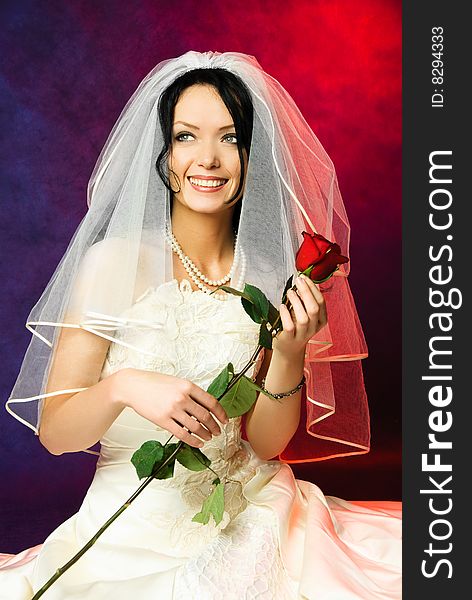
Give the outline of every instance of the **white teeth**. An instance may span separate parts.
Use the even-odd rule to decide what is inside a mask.
[[[226,181],[224,180],[202,180],[191,177],[189,178],[190,182],[194,185],[197,185],[203,187],[217,187],[222,185],[226,183]]]

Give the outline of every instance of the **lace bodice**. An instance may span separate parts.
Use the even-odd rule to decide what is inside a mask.
[[[207,387],[211,381],[228,362],[232,362],[236,370],[246,364],[257,344],[259,327],[245,312],[238,296],[227,295],[226,300],[220,300],[199,290],[193,292],[189,280],[183,279],[180,284],[174,279],[156,288],[148,288],[132,307],[122,314],[123,325],[114,336],[118,343],[111,345],[102,373],[102,378],[124,367],[133,367],[173,375],[191,380],[201,387]]]
[[[149,288],[123,316],[123,325],[115,335],[117,342],[111,345],[102,372],[103,378],[120,369],[130,367],[168,374],[187,379],[205,389],[229,361],[237,371],[246,365],[258,344],[259,325],[252,321],[243,308],[239,297],[230,295],[222,301],[201,291],[193,291],[189,281],[185,279],[179,284],[175,279],[156,288]],[[204,443],[202,450],[211,461],[211,467],[225,483],[225,516],[217,529],[210,524],[203,528],[204,536],[214,535],[247,507],[247,502],[240,490],[255,474],[255,468],[250,463],[250,449],[241,439],[241,417],[231,419],[227,425],[221,424],[222,434]],[[173,478],[154,482],[161,488],[176,488],[188,509],[176,519],[176,514],[161,511],[144,516],[152,521],[158,520],[163,524],[174,523],[173,544],[188,544],[193,533],[202,537],[202,528],[191,520],[213,488],[214,473],[208,469],[198,472],[190,471],[176,461]],[[158,439],[163,443],[169,439],[170,433],[139,415],[130,408],[126,408],[106,433],[101,441],[104,458],[109,451],[114,455],[124,450],[128,457],[142,443],[150,439]],[[258,362],[246,372],[247,376],[254,376],[261,364],[261,354]],[[171,442],[179,441],[174,437]]]

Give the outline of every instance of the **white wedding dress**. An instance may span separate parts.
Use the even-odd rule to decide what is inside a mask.
[[[208,526],[191,521],[208,495],[215,475],[211,471],[191,472],[176,462],[174,478],[153,481],[68,571],[42,596],[46,600],[178,600],[286,600],[290,599],[331,600],[360,600],[399,599],[401,595],[401,537],[400,502],[349,502],[333,497],[326,497],[315,484],[295,479],[290,467],[277,461],[261,461],[241,435],[241,416],[222,426],[223,432],[202,447],[220,478],[232,480],[225,487],[225,514],[218,527],[211,516]],[[229,361],[239,370],[247,363],[256,346],[259,326],[246,314],[238,297],[229,295],[226,302],[192,289],[189,282],[173,280],[147,291],[123,316],[144,321],[141,329],[120,329],[123,343],[147,349],[147,355],[123,344],[111,343],[101,378],[127,366],[169,374],[189,379],[204,389]],[[42,544],[16,555],[0,554],[0,600],[29,600],[62,564],[66,564],[141,484],[129,458],[142,443],[151,439],[167,442],[171,434],[126,408],[100,440],[101,448],[95,476],[78,512],[53,531]]]

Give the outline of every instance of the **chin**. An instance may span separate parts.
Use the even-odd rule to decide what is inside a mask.
[[[233,202],[231,205],[225,204],[226,198],[220,199],[206,198],[208,197],[198,198],[193,197],[186,200],[180,201],[184,206],[193,211],[200,213],[206,213],[210,214],[222,212],[233,206]]]

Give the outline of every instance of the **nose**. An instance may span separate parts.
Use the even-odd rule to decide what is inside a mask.
[[[220,161],[215,148],[214,144],[210,143],[203,143],[198,158],[197,164],[205,168],[205,169],[218,168],[220,165]]]

